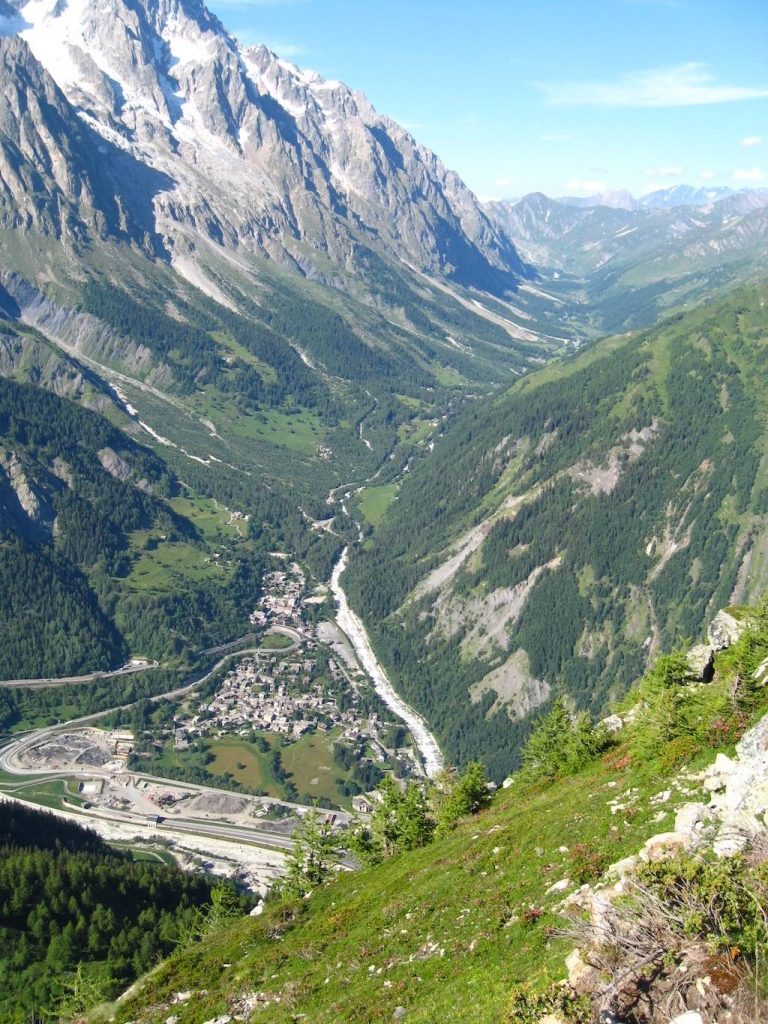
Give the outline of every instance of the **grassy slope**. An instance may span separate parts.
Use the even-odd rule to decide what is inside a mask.
[[[398,487],[394,484],[389,484],[364,488],[360,500],[360,509],[366,521],[372,526],[377,526],[384,517],[390,505],[396,499]]]
[[[654,760],[628,756],[634,731],[645,726],[640,716],[640,725],[627,728],[616,746],[577,775],[551,784],[524,785],[520,780],[498,793],[489,809],[426,848],[392,858],[380,866],[343,876],[313,893],[310,900],[269,905],[262,918],[244,920],[173,957],[148,978],[139,995],[118,1010],[117,1020],[151,1024],[165,1020],[173,993],[191,989],[194,999],[172,1008],[180,1024],[199,1024],[234,1008],[238,995],[257,992],[265,995],[253,1020],[288,1023],[304,1013],[312,1023],[390,1020],[397,1005],[407,1008],[407,1020],[427,1024],[461,1019],[483,1024],[505,1020],[511,992],[516,985],[541,986],[550,978],[563,976],[566,945],[549,934],[557,919],[554,908],[563,895],[546,893],[554,881],[578,877],[577,860],[597,856],[604,866],[637,851],[649,836],[673,829],[675,807],[696,798],[695,784],[678,780],[674,770],[664,768],[669,747]],[[716,681],[703,691],[712,709],[742,666],[733,651],[718,656]],[[710,762],[718,748],[704,743],[686,767],[695,770]],[[544,911],[535,922],[526,924],[521,914],[530,906]],[[630,807],[613,815],[609,802],[619,798]],[[650,799],[669,788],[672,798],[661,804]],[[684,690],[686,700],[698,701],[702,691]],[[766,710],[764,705],[752,711],[753,720]]]

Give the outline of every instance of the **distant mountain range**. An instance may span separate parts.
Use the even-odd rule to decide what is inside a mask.
[[[628,190],[610,190],[587,197],[558,197],[557,201],[566,205],[581,207],[591,207],[602,206],[627,210],[650,209],[668,209],[681,206],[703,206],[735,194],[735,190],[725,186],[699,187],[681,184],[635,197]]]
[[[648,325],[665,309],[692,304],[733,285],[761,278],[768,250],[768,190],[705,190],[703,205],[701,190],[682,187],[655,193],[636,202],[627,192],[581,200],[557,200],[535,192],[518,200],[487,203],[486,210],[514,241],[522,256],[538,269],[541,279],[580,278],[595,325],[606,331]]]

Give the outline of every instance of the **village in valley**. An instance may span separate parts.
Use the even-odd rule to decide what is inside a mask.
[[[310,591],[302,568],[280,553],[273,554],[276,565],[264,576],[262,596],[250,619],[253,625],[264,631],[261,649],[236,658],[213,692],[192,693],[176,707],[173,719],[154,732],[155,747],[173,746],[173,753],[182,757],[190,750],[201,749],[220,751],[237,740],[258,750],[269,759],[268,784],[262,792],[296,802],[369,813],[374,807],[376,785],[387,770],[400,779],[422,774],[421,760],[411,744],[409,734],[376,695],[366,674],[361,670],[349,642],[330,617],[330,595],[324,584]],[[249,758],[244,756],[227,775],[228,787],[258,792],[257,772],[248,773]],[[303,762],[295,780],[289,768],[300,755]],[[318,762],[314,769],[309,763],[314,754]],[[325,776],[333,774],[334,789]]]
[[[359,664],[350,642],[334,621],[331,593],[324,584],[311,589],[299,564],[276,552],[251,620],[255,634],[240,641],[248,648],[225,656],[228,660],[206,681],[166,700],[141,702],[98,723],[55,727],[30,733],[3,751],[5,770],[36,779],[56,778],[64,788],[60,813],[82,817],[107,838],[163,851],[185,865],[235,877],[253,892],[264,892],[279,873],[296,825],[313,805],[335,829],[349,824],[351,814],[372,814],[385,773],[402,780],[423,775],[423,764],[407,728],[382,701]],[[41,784],[33,781],[16,784],[23,787]]]

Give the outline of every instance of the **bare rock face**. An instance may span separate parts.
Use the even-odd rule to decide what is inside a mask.
[[[97,456],[104,470],[117,479],[123,481],[130,479],[132,473],[132,469],[129,463],[115,452],[112,448],[107,447],[97,451]]]
[[[640,859],[651,863],[655,863],[674,856],[692,846],[691,836],[674,830],[673,832],[661,833],[651,837],[646,842],[639,855]]]
[[[621,716],[617,714],[613,714],[601,720],[599,724],[601,726],[610,734],[615,734],[622,730],[624,726],[624,721]]]
[[[328,273],[321,255],[352,271],[362,268],[361,254],[374,250],[421,270],[500,294],[513,289],[526,270],[508,236],[489,217],[459,177],[394,121],[378,114],[362,94],[283,61],[265,47],[243,47],[198,0],[89,0],[76,4],[39,0],[20,6],[21,35],[0,40],[0,134],[9,142],[0,148],[0,185],[22,225],[54,233],[120,232],[177,263],[212,246],[236,253],[238,260],[267,256],[306,273]],[[43,191],[50,197],[43,214],[30,197]]]
[[[0,269],[0,290],[14,303],[17,316],[74,355],[82,354],[110,364],[129,374],[156,386],[164,387],[173,381],[173,371],[167,363],[157,362],[149,348],[122,335],[112,327],[93,315],[60,305],[45,295],[37,288],[14,272],[6,272]],[[55,363],[50,358],[50,350],[46,350],[53,379],[47,379],[43,374],[39,380],[58,394],[81,396],[83,382],[81,375],[73,375],[71,363],[58,359]],[[0,371],[5,369],[3,356],[4,344],[0,337]],[[18,341],[14,341],[13,348],[9,345],[6,351],[21,351]],[[26,338],[23,345],[28,351],[32,343]]]
[[[0,448],[0,525],[5,525],[22,536],[32,540],[40,540],[50,536],[54,528],[55,512],[45,492],[31,479],[17,454],[13,451]]]
[[[83,119],[33,53],[25,39],[18,35],[0,37],[0,199],[0,226],[22,232],[33,232],[77,246],[91,237],[109,237],[133,241],[155,255],[160,250],[147,217],[146,193],[161,180],[108,138],[101,138]],[[56,39],[56,28],[47,26],[49,44]],[[132,203],[131,195],[144,197]],[[57,59],[58,67],[68,63]]]
[[[675,819],[675,832],[683,835],[700,838],[709,815],[706,805],[699,803],[687,803],[678,809]]]
[[[568,980],[572,989],[579,995],[589,992],[595,988],[600,979],[600,972],[583,960],[580,949],[575,949],[566,957],[566,965],[568,972]]]

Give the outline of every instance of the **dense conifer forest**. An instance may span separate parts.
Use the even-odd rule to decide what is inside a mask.
[[[76,1012],[79,999],[85,1006],[99,998],[109,998],[162,957],[171,952],[211,898],[213,883],[202,874],[190,874],[153,859],[135,861],[130,853],[115,850],[90,831],[50,815],[5,802],[0,807],[0,1019],[9,1024],[55,1021],[65,1006]]]
[[[578,706],[597,712],[644,672],[650,649],[701,632],[709,616],[727,604],[737,582],[742,555],[760,541],[766,493],[764,440],[768,412],[765,288],[743,290],[716,305],[672,318],[660,327],[600,343],[581,356],[521,382],[492,402],[473,406],[449,425],[431,457],[414,465],[381,527],[356,555],[346,579],[349,594],[370,623],[378,649],[398,688],[429,718],[452,760],[464,764],[481,750],[497,780],[515,765],[515,753],[531,725],[500,710],[489,714],[497,695],[491,690],[472,703],[468,689],[517,649],[525,652],[531,677],[570,694]],[[481,626],[472,640],[469,604],[517,587],[530,588],[524,606],[498,643],[483,645]],[[451,544],[473,526],[488,519],[487,533],[478,551],[443,588],[413,600],[413,587],[452,553]],[[440,617],[440,605],[447,605],[462,623],[449,630]],[[504,499],[519,499],[514,514],[504,514]]]

